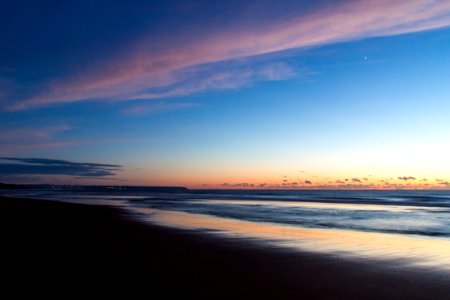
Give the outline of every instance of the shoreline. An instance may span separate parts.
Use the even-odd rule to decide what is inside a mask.
[[[266,246],[250,239],[236,239],[210,235],[197,231],[172,229],[133,220],[127,213],[113,207],[85,205],[43,200],[15,199],[0,196],[0,227],[3,242],[2,253],[4,260],[2,271],[11,283],[37,283],[45,287],[48,282],[57,282],[66,286],[83,290],[88,287],[118,289],[132,286],[135,290],[147,291],[157,298],[182,297],[193,296],[206,299],[229,298],[289,299],[293,298],[316,299],[344,299],[353,298],[376,299],[446,299],[450,293],[450,285],[444,276],[423,272],[404,272],[400,269],[387,268],[370,261],[354,261],[330,255],[303,252]]]

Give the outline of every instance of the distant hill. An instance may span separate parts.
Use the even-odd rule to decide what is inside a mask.
[[[9,189],[42,189],[65,190],[75,190],[98,191],[118,192],[123,191],[144,192],[167,193],[176,193],[189,192],[189,189],[185,187],[158,186],[99,186],[95,185],[89,186],[79,185],[60,185],[38,184],[10,184],[0,183],[0,190]]]
[[[136,192],[144,192],[167,193],[176,193],[189,192],[189,190],[185,187],[158,186],[81,186],[85,189],[91,191],[110,191],[110,192],[114,191],[121,192],[119,191]]]

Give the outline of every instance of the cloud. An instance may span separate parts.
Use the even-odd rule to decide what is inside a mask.
[[[151,114],[161,112],[173,111],[186,109],[191,108],[198,106],[197,104],[193,103],[165,103],[160,102],[156,103],[153,103],[137,105],[131,107],[124,110],[124,115],[138,115]]]
[[[255,187],[255,185],[251,183],[246,183],[247,182],[243,183],[239,183],[233,184],[224,183],[220,186],[229,187],[240,187],[251,188]]]
[[[42,149],[68,147],[89,144],[118,143],[144,140],[141,138],[97,138],[77,140],[69,140],[64,137],[64,133],[73,129],[72,127],[65,124],[59,124],[61,125],[43,127],[27,128],[14,128],[10,129],[6,128],[0,130],[0,156],[6,156],[22,154],[26,156],[30,149]]]
[[[245,76],[235,82],[230,78],[217,84],[207,80],[197,86],[193,85],[177,86],[186,79],[178,75],[188,68],[226,61],[246,58],[293,49],[303,49],[327,44],[371,37],[396,35],[450,26],[450,2],[446,0],[406,0],[402,1],[380,0],[351,0],[336,2],[324,2],[328,5],[316,5],[314,10],[291,6],[288,11],[278,11],[279,15],[272,18],[258,18],[258,14],[246,14],[247,22],[236,22],[231,14],[225,25],[212,29],[204,24],[200,24],[192,31],[155,38],[149,33],[133,43],[125,46],[124,54],[92,64],[88,70],[44,83],[40,92],[21,99],[9,108],[20,109],[53,104],[96,100],[149,99],[183,95],[208,89],[227,88],[240,85],[239,80],[246,80]],[[278,80],[284,78],[284,71],[272,67],[264,71],[259,70],[259,76],[268,80]],[[149,88],[172,87],[161,93],[148,92]],[[281,19],[281,15],[288,16]]]
[[[352,178],[352,182],[357,182],[361,183],[361,180],[358,178]]]
[[[65,124],[59,124],[61,125],[52,126],[37,128],[25,128],[5,129],[0,131],[0,142],[15,141],[21,141],[21,140],[29,142],[30,140],[37,141],[47,140],[51,139],[56,135],[62,132],[72,129],[71,127]]]
[[[0,129],[0,143],[3,147],[0,148],[0,155],[5,155],[16,154],[20,152],[29,150],[31,148],[49,148],[69,146],[78,144],[78,142],[63,140],[59,137],[65,132],[69,131],[73,128],[65,124],[61,124],[53,126],[29,128],[10,128]]]
[[[87,163],[69,162],[71,161],[49,159],[37,158],[0,157],[0,175],[62,175],[86,178],[101,178],[109,176],[114,176],[117,172],[121,170],[122,166],[110,164]]]
[[[284,62],[277,62],[252,67],[226,64],[226,69],[220,64],[189,68],[175,74],[172,83],[162,88],[151,88],[147,91],[132,95],[124,100],[130,100],[145,99],[147,100],[181,96],[211,90],[229,90],[249,86],[258,81],[274,81],[283,80],[296,76],[296,71]]]
[[[401,177],[398,177],[398,179],[406,181],[411,180],[416,180],[416,178],[411,176],[405,176]]]
[[[313,183],[311,181],[307,180],[305,180],[304,183],[307,184],[311,185]]]

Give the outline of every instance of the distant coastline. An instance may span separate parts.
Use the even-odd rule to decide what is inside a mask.
[[[88,189],[91,191],[103,191],[120,190],[124,190],[133,189],[134,191],[170,193],[175,193],[186,192],[190,191],[187,187],[169,186],[123,186],[101,185],[62,185],[40,184],[14,184],[0,183],[0,190],[15,189],[38,189],[47,188],[60,190],[71,189],[69,190],[80,189],[78,190]]]

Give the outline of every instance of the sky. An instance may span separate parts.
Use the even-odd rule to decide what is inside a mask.
[[[185,186],[192,188],[418,189],[448,189],[450,185],[450,26],[450,0],[269,1],[251,1],[81,1],[2,1],[0,7],[0,182],[25,183]]]

